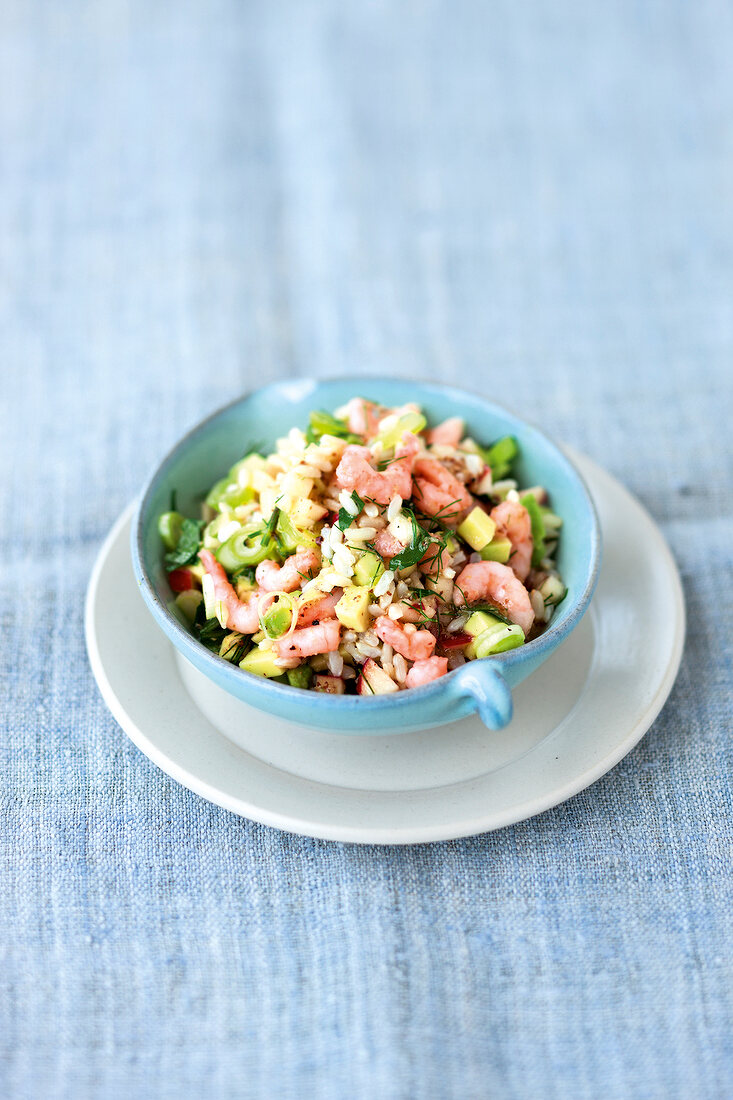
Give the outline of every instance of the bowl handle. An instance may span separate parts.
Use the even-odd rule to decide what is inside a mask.
[[[490,729],[494,730],[502,728],[508,724],[513,715],[513,703],[511,690],[497,662],[491,659],[484,659],[470,662],[458,669],[452,680],[453,694],[472,703],[483,723]]]

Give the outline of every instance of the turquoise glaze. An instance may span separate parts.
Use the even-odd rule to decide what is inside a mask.
[[[569,634],[587,609],[597,580],[602,550],[597,515],[583,480],[568,459],[543,433],[482,397],[444,386],[376,377],[318,381],[306,380],[278,382],[253,392],[208,417],[184,437],[156,469],[144,489],[132,527],[133,567],[143,596],[156,621],[182,655],[220,687],[247,704],[299,724],[339,733],[392,734],[436,726],[477,712],[487,726],[496,729],[508,724],[512,715],[511,689],[538,667]],[[176,490],[179,511],[195,517],[208,490],[253,444],[271,450],[276,439],[295,425],[306,426],[311,409],[333,410],[356,394],[389,406],[418,401],[433,424],[449,416],[463,416],[471,435],[486,444],[508,433],[517,436],[521,453],[515,468],[521,487],[540,483],[548,488],[553,509],[565,520],[556,561],[569,591],[546,632],[536,640],[500,656],[474,661],[421,688],[380,696],[332,696],[296,689],[247,673],[208,652],[166,608],[172,597],[163,565],[163,549],[157,531],[157,517],[170,507],[171,490]]]

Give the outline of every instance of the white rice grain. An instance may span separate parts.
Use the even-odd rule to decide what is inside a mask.
[[[395,575],[392,570],[386,570],[377,583],[374,588],[374,596],[381,598],[386,594],[393,583]]]
[[[382,666],[389,675],[393,675],[393,658],[394,652],[392,646],[385,642],[382,647],[381,658]]]
[[[342,656],[336,651],[328,652],[327,660],[329,669],[332,675],[337,676],[341,676],[344,666],[344,661]]]
[[[450,567],[448,567],[443,570],[443,575],[446,579],[453,580],[456,575],[456,570]]]
[[[401,654],[395,652],[393,659],[393,665],[395,678],[397,679],[398,683],[404,683],[407,675],[407,667],[405,659]]]
[[[448,633],[456,632],[462,630],[469,617],[470,616],[466,613],[459,615],[449,623],[446,629]]]
[[[352,517],[356,517],[359,513],[359,506],[354,501],[352,495],[348,490],[344,489],[339,495],[339,500],[341,507],[347,511]]]
[[[406,609],[398,603],[392,603],[388,609],[388,615],[390,619],[396,621],[403,617]]]
[[[349,587],[353,585],[353,579],[349,576],[335,572],[327,572],[319,576],[318,581],[318,587],[323,591],[330,591],[336,587]]]
[[[344,538],[349,541],[356,542],[363,542],[370,541],[377,533],[376,528],[369,526],[351,526],[343,532]]]
[[[366,517],[372,519],[376,518],[379,514],[379,506],[372,502],[368,502],[365,506],[363,510]]]
[[[400,495],[395,495],[390,502],[387,509],[387,518],[390,522],[396,518],[400,511],[403,501]]]
[[[359,653],[366,657],[370,657],[376,659],[380,658],[380,649],[375,646],[371,646],[363,642],[356,642],[356,648]]]
[[[530,593],[530,600],[536,619],[540,622],[546,621],[546,609],[543,596],[537,589],[533,589]]]

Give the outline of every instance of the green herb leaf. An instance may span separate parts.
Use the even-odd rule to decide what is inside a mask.
[[[310,424],[305,434],[308,442],[318,442],[325,433],[345,440],[350,443],[362,443],[362,438],[350,432],[346,422],[338,419],[326,411],[314,410],[310,415]]]
[[[351,526],[355,518],[347,509],[342,507],[339,511],[338,518],[335,525],[342,531],[344,531]],[[355,490],[351,493],[351,498],[360,513],[364,506],[364,502]]]
[[[280,512],[279,507],[275,506],[271,515],[265,525],[263,533],[260,540],[260,545],[265,546],[267,542],[270,542],[274,540],[274,535]]]
[[[171,551],[165,555],[165,564],[168,571],[187,565],[194,560],[201,546],[201,532],[204,525],[203,521],[197,521],[186,518],[182,522],[181,534],[175,550]]]
[[[430,535],[419,526],[414,514],[409,512],[412,525],[411,544],[390,560],[390,570],[399,571],[418,564],[430,546],[432,541]]]

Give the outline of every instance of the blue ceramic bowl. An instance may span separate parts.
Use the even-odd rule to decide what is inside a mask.
[[[168,454],[145,486],[132,527],[133,567],[143,596],[156,621],[182,656],[215,684],[249,706],[302,725],[337,733],[380,734],[407,732],[440,725],[477,712],[490,729],[505,726],[512,717],[511,689],[539,666],[573,630],[588,607],[599,572],[602,543],[595,509],[583,480],[563,452],[540,431],[483,398],[451,387],[376,377],[278,382],[249,394],[206,418]],[[179,511],[195,517],[209,488],[253,443],[269,448],[294,425],[307,426],[309,412],[315,408],[333,410],[357,394],[391,406],[417,401],[433,423],[455,414],[464,418],[471,434],[481,441],[491,441],[510,433],[517,437],[521,453],[515,467],[520,486],[542,484],[548,489],[553,509],[565,520],[556,561],[569,592],[546,631],[537,639],[499,656],[472,661],[423,687],[379,696],[332,696],[289,687],[246,672],[213,655],[192,636],[166,608],[172,596],[167,580],[156,518],[170,507],[171,490],[176,490]]]

